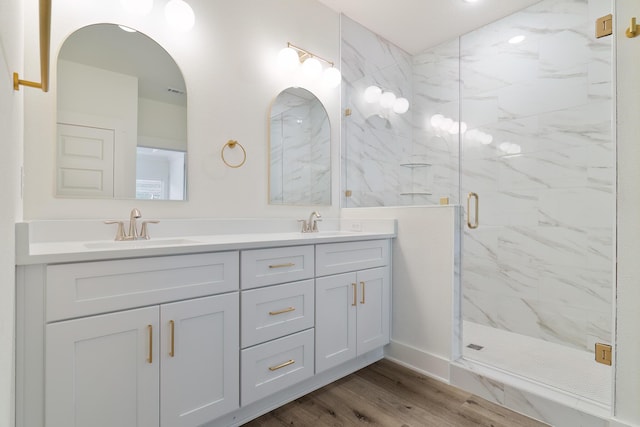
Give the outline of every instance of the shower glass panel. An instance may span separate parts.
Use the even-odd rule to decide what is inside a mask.
[[[460,37],[461,120],[468,128],[461,136],[460,195],[467,218],[462,222],[462,283],[463,357],[509,371],[604,404],[610,404],[611,367],[594,362],[594,343],[611,343],[615,220],[615,147],[612,131],[612,37],[595,39],[594,24],[596,18],[612,12],[610,0],[547,0]]]

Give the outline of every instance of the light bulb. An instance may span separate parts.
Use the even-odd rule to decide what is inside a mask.
[[[290,71],[296,69],[300,65],[299,56],[296,50],[289,47],[281,49],[277,56],[277,61],[278,65],[281,69]]]
[[[451,128],[453,126],[454,122],[451,118],[443,118],[439,126],[440,130],[448,132]]]
[[[331,67],[326,69],[323,73],[323,81],[326,86],[330,88],[335,88],[340,85],[342,79],[340,71],[336,67]]]
[[[322,66],[319,60],[313,57],[310,57],[305,60],[302,65],[303,71],[308,78],[312,79],[316,79],[321,76],[322,70]]]
[[[374,103],[378,102],[382,93],[382,89],[374,85],[371,86],[367,87],[364,92],[364,98],[367,103]]]
[[[441,124],[444,119],[444,116],[440,114],[436,114],[431,117],[430,122],[431,126],[435,128],[439,128]]]
[[[118,25],[118,27],[122,30],[126,32],[133,33],[137,32],[136,31],[135,29],[122,25]]]
[[[121,0],[121,4],[127,13],[141,16],[145,16],[149,14],[153,7],[153,0]]]
[[[170,0],[165,7],[165,17],[170,26],[178,31],[185,32],[193,28],[195,21],[195,16],[192,8],[183,0]]]
[[[380,99],[380,105],[384,108],[392,108],[396,100],[396,95],[392,92],[388,91],[381,94]]]
[[[460,123],[456,121],[452,121],[452,123],[449,128],[448,131],[450,134],[454,135],[459,133],[460,129]]]
[[[398,114],[403,114],[407,112],[409,108],[409,101],[405,98],[401,97],[396,99],[393,105],[393,111]]]

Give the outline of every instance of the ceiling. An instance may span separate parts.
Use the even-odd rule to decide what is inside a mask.
[[[479,0],[475,3],[468,3],[462,0],[318,0],[322,3],[334,10],[342,13],[411,54],[416,54],[427,48],[463,34],[538,2],[539,0]]]

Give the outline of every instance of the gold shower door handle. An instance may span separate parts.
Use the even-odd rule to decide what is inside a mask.
[[[479,197],[477,193],[469,192],[467,198],[467,226],[471,229],[477,229],[479,225]],[[474,219],[471,223],[471,206],[470,208],[472,198],[476,199],[475,200]]]

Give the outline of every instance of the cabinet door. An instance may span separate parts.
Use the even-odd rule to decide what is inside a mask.
[[[45,410],[47,427],[157,427],[159,423],[159,391],[158,334],[159,316],[157,306],[49,324],[46,328],[46,357]]]
[[[390,293],[388,267],[384,267],[361,271],[357,272],[358,290],[357,339],[357,354],[360,355],[389,343],[390,335],[389,331]]]
[[[227,294],[161,305],[162,342],[161,349],[161,376],[162,380],[161,399],[161,426],[171,427],[176,426],[184,427],[201,425],[239,407],[239,297],[237,293]]]
[[[357,283],[355,272],[346,274],[334,275],[316,279],[316,374],[356,357],[356,341]]]

